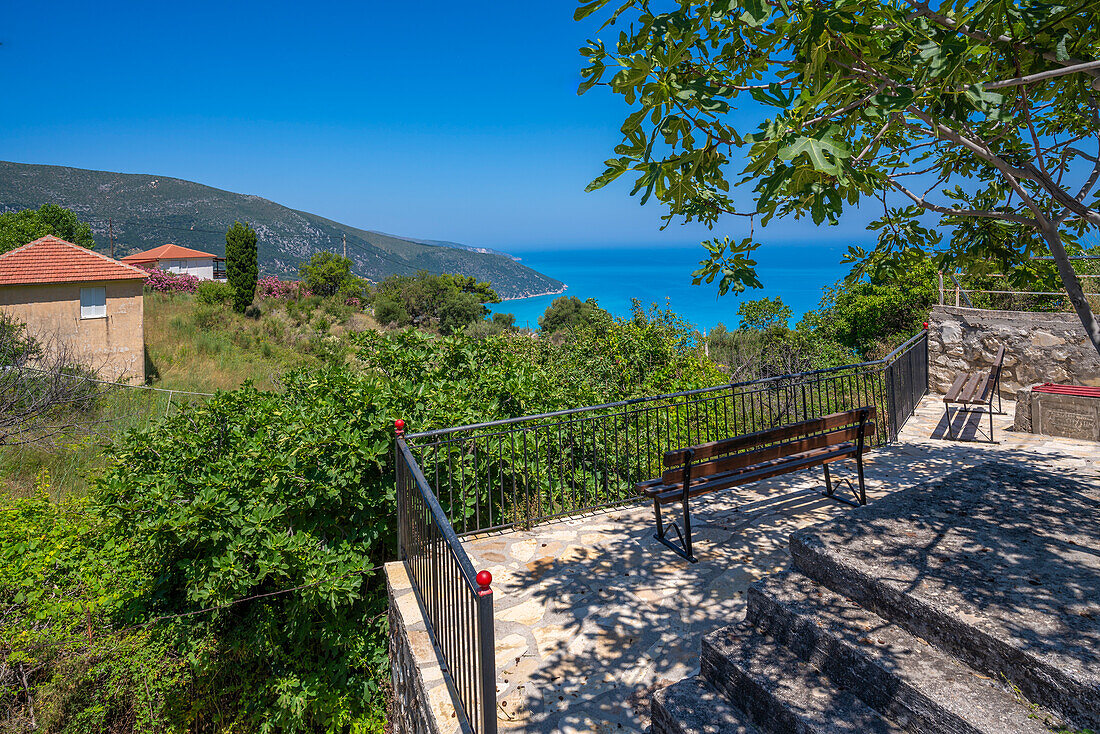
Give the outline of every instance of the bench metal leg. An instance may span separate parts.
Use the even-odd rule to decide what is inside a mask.
[[[657,530],[653,537],[685,559],[693,563],[699,562],[692,553],[692,549],[689,511],[687,506],[684,507],[684,516],[685,532],[682,533],[678,525],[673,520],[666,524],[662,521],[662,515],[659,501],[655,498],[654,506]],[[677,537],[679,545],[669,539],[667,531],[669,529],[674,532]]]
[[[848,477],[840,477],[834,485],[828,463],[823,464],[826,483],[826,489],[825,496],[839,502],[855,507],[866,504],[862,458],[856,458],[858,482],[855,487]],[[844,483],[853,493],[855,501],[846,498],[836,494],[836,487]]]
[[[691,525],[689,508],[689,504],[687,498],[687,494],[685,491],[685,496],[682,503],[683,508],[684,535],[683,540],[687,558],[693,562],[695,562],[692,549],[692,542]]]
[[[945,415],[947,427],[947,431],[950,439],[954,440],[955,436],[954,435],[949,405],[945,403]]]
[[[858,499],[860,505],[866,505],[866,497],[865,486],[864,469],[862,455],[860,454],[857,458],[857,464],[858,480],[859,494]]]

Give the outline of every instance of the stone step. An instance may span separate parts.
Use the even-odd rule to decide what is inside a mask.
[[[994,682],[899,627],[796,572],[787,571],[756,584],[749,588],[747,620],[827,676],[834,684],[857,695],[865,703],[909,731],[921,734],[1050,734],[1044,723],[1058,720],[1030,706]]]
[[[732,706],[700,677],[686,678],[655,693],[651,703],[652,734],[760,734],[743,712]]]
[[[1077,474],[1049,471],[1025,463],[997,462],[974,467],[895,494],[833,520],[793,533],[789,545],[796,570],[922,639],[983,674],[1014,685],[1025,698],[1059,714],[1074,728],[1100,731],[1100,557],[1094,549],[1100,546],[1100,484]]]
[[[746,713],[750,721],[761,731],[772,734],[902,734],[904,730],[887,720],[855,696],[832,685],[824,675],[745,622],[720,629],[705,636],[702,643],[701,676],[729,702]]]

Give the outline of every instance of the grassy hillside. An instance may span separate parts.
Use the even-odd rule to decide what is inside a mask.
[[[354,260],[356,274],[377,281],[391,274],[410,274],[420,270],[459,273],[490,282],[503,299],[559,291],[563,284],[521,264],[503,253],[445,243],[407,239],[352,227],[310,213],[294,210],[260,197],[234,193],[176,178],[139,174],[126,174],[53,166],[0,162],[0,210],[35,208],[47,203],[61,204],[92,224],[99,250],[106,251],[109,217],[113,222],[117,257],[171,242],[218,254],[224,254],[224,232],[235,220],[248,221],[258,232],[261,275],[296,276],[298,264],[320,250],[340,251],[346,234],[348,255]]]
[[[286,304],[274,300],[263,301],[263,316],[253,321],[225,307],[197,304],[190,295],[145,294],[145,335],[151,386],[161,389],[205,393],[238,388],[248,380],[263,390],[279,390],[279,376],[296,367],[319,367],[327,361],[344,359],[346,346],[343,334],[377,327],[368,315],[331,303],[320,303]],[[52,491],[56,496],[84,495],[88,473],[101,467],[103,446],[113,437],[133,428],[144,428],[185,401],[204,399],[153,391],[119,388],[106,395],[82,435],[67,436],[54,446],[0,446],[0,492],[27,497],[45,471]]]

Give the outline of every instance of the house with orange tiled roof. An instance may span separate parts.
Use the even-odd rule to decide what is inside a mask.
[[[166,244],[146,251],[132,254],[122,258],[122,262],[147,269],[154,268],[172,273],[193,275],[201,280],[225,280],[224,259],[212,254],[173,244]]]
[[[28,326],[28,332],[44,341],[64,344],[73,355],[105,379],[142,383],[145,379],[143,284],[148,275],[146,271],[53,236],[49,235],[0,255],[0,310]]]

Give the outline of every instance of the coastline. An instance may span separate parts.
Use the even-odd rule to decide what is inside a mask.
[[[501,299],[501,303],[515,301],[552,295],[560,295],[565,293],[569,288],[568,284],[563,284],[562,288],[539,293],[527,294],[524,295]]]

